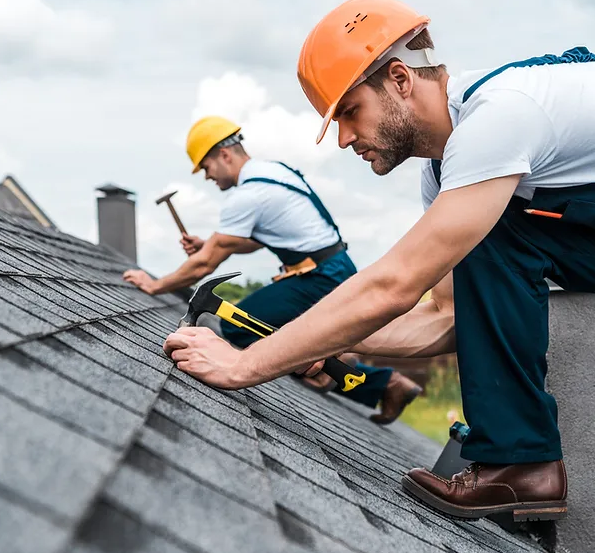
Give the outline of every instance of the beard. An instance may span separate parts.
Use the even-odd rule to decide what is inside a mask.
[[[415,156],[424,140],[421,130],[420,122],[410,108],[399,106],[387,92],[379,92],[383,109],[383,119],[378,126],[375,139],[368,147],[359,143],[357,149],[371,149],[376,155],[376,159],[371,162],[371,167],[375,174],[382,176],[389,173],[408,159]]]

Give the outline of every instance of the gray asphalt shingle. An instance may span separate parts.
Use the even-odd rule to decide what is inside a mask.
[[[62,424],[33,411],[29,407],[0,394],[0,410],[3,422],[0,434],[0,485],[32,502],[40,504],[51,511],[70,519],[76,519],[87,507],[117,459],[117,454],[113,449],[106,447]]]
[[[7,553],[29,553],[38,550],[40,544],[43,544],[44,550],[53,552],[61,550],[69,538],[69,533],[67,529],[51,521],[28,510],[15,502],[13,498],[8,499],[3,497],[0,490],[0,551]]]
[[[412,466],[432,464],[440,448],[403,425],[379,428],[368,420],[369,411],[342,398],[314,394],[289,377],[247,391],[221,391],[210,388],[174,368],[161,349],[164,338],[175,329],[186,308],[181,295],[148,296],[123,281],[120,273],[130,266],[124,257],[107,249],[0,213],[0,490],[0,551],[10,553],[309,553],[449,552],[490,553],[536,552],[541,549],[524,538],[508,534],[490,522],[455,522],[431,511],[407,497],[400,488],[400,476]]]

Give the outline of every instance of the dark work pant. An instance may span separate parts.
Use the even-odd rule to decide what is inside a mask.
[[[238,303],[238,307],[257,318],[276,327],[280,327],[301,315],[348,278],[356,273],[356,269],[346,252],[342,252],[320,264],[318,268],[311,272],[300,276],[287,278],[264,287],[258,290]],[[351,392],[340,392],[357,402],[374,407],[382,397],[384,390],[392,372],[391,368],[375,368],[360,364],[359,368],[366,373],[366,381]],[[245,348],[259,338],[245,330],[222,320],[221,328],[225,338],[238,347]]]
[[[548,345],[548,308],[549,288],[544,278],[549,278],[568,291],[595,292],[595,184],[570,188],[538,190],[531,202],[514,197],[500,220],[488,235],[454,270],[455,326],[464,411],[471,430],[463,445],[463,458],[486,463],[508,464],[550,461],[563,458],[557,425],[557,408],[554,398],[545,392],[544,385],[547,371],[546,356]],[[523,210],[527,207],[565,214],[561,220],[526,214]]]

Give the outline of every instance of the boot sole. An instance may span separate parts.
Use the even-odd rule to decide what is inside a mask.
[[[563,500],[543,502],[525,502],[495,505],[487,507],[470,507],[454,505],[432,494],[407,475],[402,478],[402,486],[405,491],[443,514],[462,519],[479,519],[490,515],[506,513],[511,513],[514,522],[559,520],[565,518],[567,514],[567,502]]]

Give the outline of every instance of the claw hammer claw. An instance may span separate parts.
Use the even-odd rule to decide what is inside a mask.
[[[270,335],[278,329],[254,317],[218,296],[213,291],[216,286],[237,276],[241,275],[241,272],[234,272],[209,279],[198,287],[189,301],[188,310],[184,317],[180,320],[179,327],[195,326],[199,316],[204,313],[211,313],[236,326],[245,329],[262,338]],[[344,392],[348,392],[365,381],[364,373],[342,362],[334,356],[326,360],[323,371],[336,381]]]

